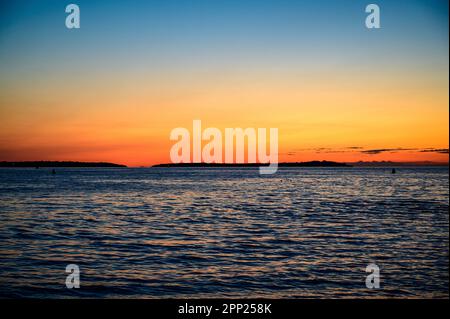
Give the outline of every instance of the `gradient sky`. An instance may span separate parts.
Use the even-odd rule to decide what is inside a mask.
[[[334,160],[338,161],[379,160],[410,161],[448,161],[449,121],[448,1],[375,1],[381,8],[381,30],[368,30],[365,26],[365,6],[372,1],[345,0],[325,1],[250,0],[70,1],[15,1],[0,3],[0,160],[58,160],[107,161],[136,166],[169,162],[170,131],[177,127],[192,128],[192,120],[200,118],[204,127],[278,127],[280,161]],[[81,28],[69,30],[65,26],[65,6],[70,3],[79,4],[81,12]]]

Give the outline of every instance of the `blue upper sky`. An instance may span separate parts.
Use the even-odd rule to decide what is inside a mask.
[[[189,0],[115,1],[81,0],[72,2],[79,5],[81,12],[81,30],[69,30],[65,28],[65,7],[70,1],[30,0],[1,3],[0,24],[0,63],[3,73],[24,68],[31,72],[34,66],[47,67],[66,70],[72,67],[89,69],[118,67],[131,69],[143,67],[183,67],[187,68],[223,66],[230,63],[279,66],[300,65],[319,68],[337,64],[373,64],[413,64],[422,61],[440,61],[439,68],[448,52],[448,2],[444,0],[419,1],[415,0],[375,1],[381,8],[381,29],[368,31],[365,27],[365,7],[370,1],[340,0],[301,1],[297,0]]]

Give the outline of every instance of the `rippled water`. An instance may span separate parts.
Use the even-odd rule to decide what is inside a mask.
[[[57,169],[57,175],[51,175],[49,169],[0,169],[0,297],[9,297],[236,297],[449,297],[449,243],[449,199],[448,168],[400,168],[394,176],[385,168],[299,168],[281,169],[273,176],[259,176],[257,169],[184,169],[168,168],[136,169]],[[365,267],[374,261],[380,268],[381,285],[380,289],[370,290],[365,287]],[[72,263],[79,265],[81,272],[81,288],[68,290],[65,286],[65,266]]]

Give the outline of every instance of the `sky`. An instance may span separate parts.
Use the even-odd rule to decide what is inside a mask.
[[[104,1],[19,0],[0,2],[0,161],[51,160],[104,161],[140,167],[170,161],[170,130],[179,127],[192,128],[193,120],[202,120],[202,127],[233,128],[279,128],[279,161],[331,160],[344,162],[365,161],[431,161],[448,162],[449,118],[448,2],[444,0],[404,0],[392,1],[328,0],[212,0]],[[381,29],[365,28],[365,6],[370,3],[379,4],[381,15]],[[67,29],[65,8],[70,2],[80,6],[81,29]]]

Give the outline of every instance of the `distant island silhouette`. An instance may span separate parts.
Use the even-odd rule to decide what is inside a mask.
[[[268,166],[270,163],[180,163],[176,164],[172,163],[166,163],[162,164],[153,165],[152,167],[253,167]],[[278,163],[278,167],[352,167],[351,165],[344,163],[335,162],[329,161],[310,161],[308,162],[286,162]]]
[[[353,162],[349,163],[351,165],[357,167],[383,167],[404,166],[447,166],[450,164],[447,162],[438,162],[426,161],[404,162],[382,161],[361,161],[357,162]]]
[[[2,161],[0,163],[0,167],[33,167],[37,168],[42,167],[128,167],[125,165],[117,164],[105,162],[88,162],[66,161],[32,161],[12,162]]]

